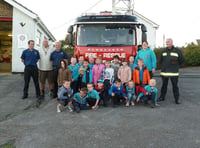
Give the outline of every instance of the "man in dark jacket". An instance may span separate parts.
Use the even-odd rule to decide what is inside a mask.
[[[67,63],[68,56],[65,51],[64,52],[61,48],[61,44],[60,42],[56,42],[55,44],[55,48],[57,48],[51,53],[50,58],[51,63],[52,61],[53,71],[53,75],[54,87],[53,92],[54,90],[54,94],[53,98],[56,98],[57,97],[58,87],[57,78],[58,80],[58,73],[59,65],[61,60],[65,60]]]
[[[170,77],[171,81],[173,88],[173,92],[176,104],[180,104],[179,97],[178,79],[179,75],[179,66],[184,62],[184,58],[181,51],[177,48],[173,46],[173,40],[171,39],[167,39],[166,42],[167,47],[161,52],[161,61],[160,59],[161,67],[161,71],[160,75],[162,79],[162,83],[161,94],[158,100],[160,101],[164,101],[167,91],[168,81]]]

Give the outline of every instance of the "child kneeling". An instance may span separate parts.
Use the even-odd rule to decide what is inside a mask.
[[[71,104],[71,99],[73,95],[73,91],[70,87],[70,83],[71,85],[70,81],[66,80],[64,80],[63,85],[59,88],[58,93],[58,99],[57,112],[61,112],[61,107],[68,105],[67,106],[67,107],[71,113],[73,111],[71,107],[70,108]]]
[[[126,89],[128,100],[127,98],[126,106],[128,107],[130,104],[131,102],[131,106],[134,106],[135,105],[134,102],[136,99],[135,93],[135,89],[134,82],[133,81],[129,81],[127,87],[126,85]]]
[[[117,79],[113,85],[111,87],[109,91],[109,95],[113,96],[112,97],[113,105],[113,107],[116,107],[116,105],[120,105],[120,100],[127,100],[126,94],[123,92],[123,86],[121,82],[121,80]]]
[[[148,86],[147,84],[144,88],[147,92],[145,93],[147,94],[141,93],[140,93],[137,99],[137,103],[139,100],[144,101],[145,104],[148,104],[149,99],[151,102],[151,106],[152,108],[161,106],[158,104],[157,103],[157,88],[155,87],[156,85],[156,81],[155,79],[151,79]]]
[[[78,94],[78,92],[74,94],[72,102],[74,109],[78,114],[80,111],[81,110],[85,110],[90,109],[90,107],[88,103],[87,102],[87,88],[81,88],[80,92]]]
[[[105,92],[103,83],[104,81],[100,79],[100,80],[97,81],[97,86],[96,84],[95,89],[98,93],[100,97],[99,105],[102,104],[103,104],[104,107],[107,107],[107,101],[105,97],[103,96],[105,96]]]
[[[95,110],[98,109],[98,105],[100,98],[99,94],[98,93],[94,88],[94,87],[93,83],[88,83],[87,86],[88,92],[87,93],[87,97],[88,95],[87,101],[91,108]]]

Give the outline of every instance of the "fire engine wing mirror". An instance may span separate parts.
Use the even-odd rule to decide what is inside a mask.
[[[147,41],[147,37],[146,32],[142,32],[142,42],[145,41]]]
[[[146,26],[143,24],[142,23],[141,28],[142,32],[147,32]]]
[[[71,33],[72,35],[73,31],[73,26],[70,26],[68,29],[68,33]]]
[[[72,33],[69,33],[67,36],[68,44],[72,46],[73,46],[73,37]]]
[[[141,25],[142,35],[142,42],[145,41],[147,41],[147,33],[146,35],[147,30],[146,26],[143,24]]]

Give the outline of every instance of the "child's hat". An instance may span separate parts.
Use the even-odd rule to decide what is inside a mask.
[[[97,81],[97,83],[103,83],[104,81],[100,79],[100,80]]]

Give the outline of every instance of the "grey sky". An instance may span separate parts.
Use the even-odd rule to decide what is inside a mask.
[[[166,38],[174,38],[174,45],[182,46],[186,44],[196,40],[196,39],[200,39],[200,8],[199,10],[200,0],[135,0],[135,11],[136,11],[160,25],[159,29],[157,31],[157,46],[163,46],[163,35],[164,33]],[[55,37],[59,40],[64,38],[67,32],[68,26],[74,22],[72,21],[64,25],[63,24],[79,16],[86,10],[96,3],[99,0],[58,0],[54,1],[38,0],[17,0],[18,2],[32,10],[33,12],[37,13]],[[98,13],[100,11],[111,10],[112,6],[112,0],[102,0],[98,5],[88,12],[94,12]]]

